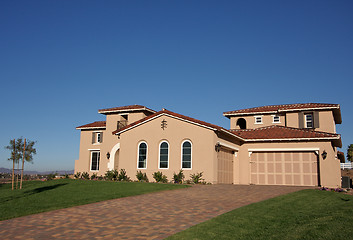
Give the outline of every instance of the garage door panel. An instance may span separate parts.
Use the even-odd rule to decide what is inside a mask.
[[[218,153],[218,177],[217,181],[218,183],[231,184],[233,183],[233,159],[234,155],[232,151],[224,149],[221,149]]]
[[[314,152],[253,152],[251,155],[250,179],[252,184],[288,185],[309,186],[315,186],[318,184],[317,177],[318,179],[317,170],[317,157]]]

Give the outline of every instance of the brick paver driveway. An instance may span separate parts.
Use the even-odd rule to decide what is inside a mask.
[[[0,239],[7,239],[121,239],[161,239],[236,208],[249,204],[284,194],[304,189],[300,187],[274,186],[252,186],[230,185],[203,185],[183,189],[153,193],[143,195],[111,200],[43,213],[7,220],[0,222]]]

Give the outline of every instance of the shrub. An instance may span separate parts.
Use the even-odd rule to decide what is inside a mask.
[[[162,174],[162,172],[158,171],[159,172],[154,172],[153,175],[153,177],[157,183],[158,182],[166,183],[168,182],[167,177],[167,176]]]
[[[98,176],[98,180],[103,180],[105,178],[102,176]]]
[[[119,174],[117,170],[115,168],[114,170],[110,170],[105,173],[105,179],[108,180],[115,180],[113,181],[117,180],[117,178]]]
[[[93,180],[97,179],[97,174],[95,173],[91,175],[90,179]]]
[[[82,178],[88,180],[89,178],[89,173],[87,172],[83,172],[81,176]]]
[[[69,179],[70,178],[68,174],[65,174],[64,177],[65,179]]]
[[[130,181],[130,178],[127,176],[126,171],[125,169],[120,169],[120,172],[118,176],[118,181]]]
[[[77,179],[79,179],[81,176],[81,172],[76,172],[78,173],[74,174],[74,178]]]
[[[47,175],[46,178],[47,180],[51,180],[54,179],[57,174],[55,173],[51,173]]]
[[[203,172],[199,172],[201,173],[190,174],[191,179],[193,183],[197,184],[202,183],[200,182],[205,179],[202,178]]]
[[[181,184],[182,184],[182,181],[183,183],[185,177],[182,169],[181,169],[178,174],[174,173],[173,176],[174,183]]]
[[[138,171],[137,170],[136,177],[138,180],[139,181],[149,182],[148,178],[146,174],[147,173],[143,173],[140,171],[142,170]]]

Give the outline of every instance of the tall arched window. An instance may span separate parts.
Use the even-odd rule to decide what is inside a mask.
[[[141,142],[139,145],[138,150],[138,168],[142,168],[143,169],[147,168],[147,144],[145,142]]]
[[[162,169],[168,169],[169,163],[169,146],[168,142],[164,141],[160,143],[159,154],[159,168]]]
[[[192,145],[190,141],[187,140],[182,143],[182,169],[191,169],[192,167]]]

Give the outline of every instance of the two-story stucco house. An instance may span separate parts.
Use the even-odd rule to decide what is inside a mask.
[[[75,163],[75,172],[86,172],[93,174],[104,175],[107,170],[118,169],[125,169],[129,177],[135,179],[136,172],[141,170],[152,180],[152,172],[161,171],[171,180],[174,173],[183,168],[186,178],[192,173],[203,172],[205,181],[213,183],[278,185],[319,186],[336,187],[340,186],[340,162],[338,158],[336,147],[341,147],[341,137],[336,132],[335,124],[341,124],[340,106],[336,104],[307,103],[257,107],[226,112],[222,114],[230,119],[230,129],[225,129],[221,127],[163,109],[158,112],[140,105],[135,105],[98,110],[98,113],[106,115],[106,121],[96,122],[77,127],[81,132],[79,159]]]

